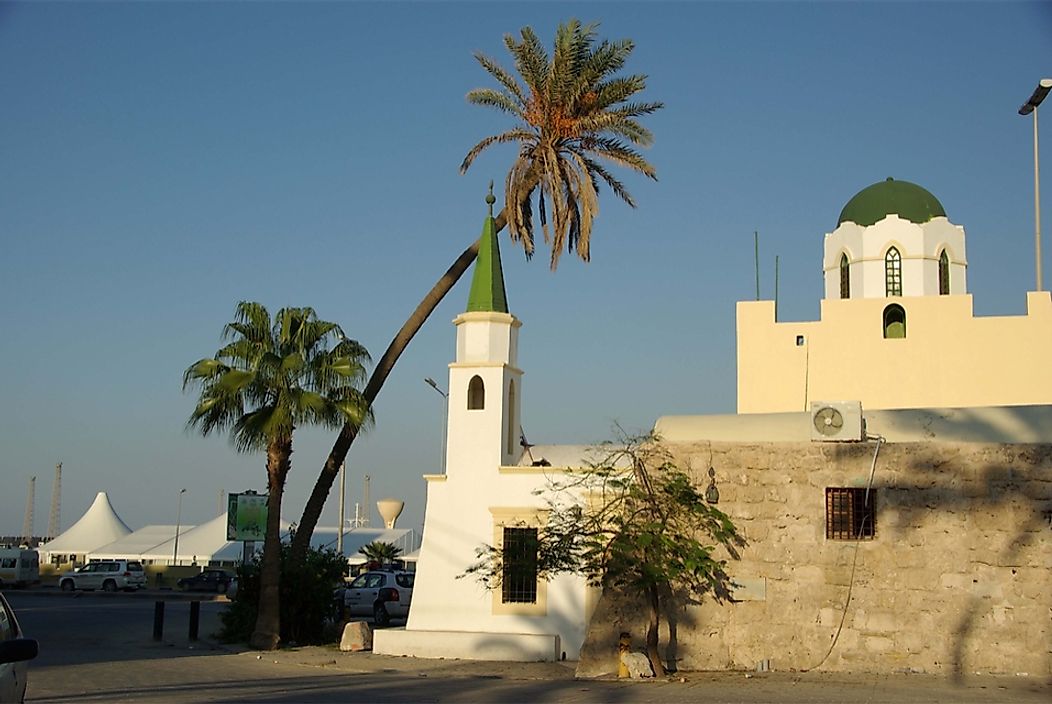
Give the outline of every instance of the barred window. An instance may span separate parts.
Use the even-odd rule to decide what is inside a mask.
[[[538,533],[537,528],[514,528],[504,527],[503,538],[502,603],[537,603],[537,567]]]
[[[875,532],[875,514],[874,505],[876,490],[870,488],[867,501],[865,488],[826,488],[826,538],[830,540],[838,540],[873,539]]]
[[[888,297],[895,296],[902,296],[901,256],[899,252],[896,248],[892,247],[888,251],[885,258],[886,272],[886,294]]]

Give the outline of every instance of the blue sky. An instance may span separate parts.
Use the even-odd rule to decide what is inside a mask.
[[[633,211],[603,191],[589,265],[564,256],[556,274],[548,271],[546,251],[529,263],[502,238],[509,304],[524,324],[521,335],[525,434],[534,443],[588,442],[610,437],[612,422],[643,430],[664,414],[735,411],[734,301],[754,297],[753,231],[760,231],[762,298],[774,296],[774,257],[780,257],[780,319],[815,319],[822,294],[821,246],[844,204],[859,189],[890,176],[923,184],[968,233],[969,285],[978,315],[1021,314],[1034,283],[1032,122],[1015,114],[1040,78],[1052,75],[1052,5],[1045,3],[429,3],[329,3],[0,3],[0,294],[3,298],[0,397],[0,535],[21,532],[27,477],[37,475],[36,533],[46,530],[53,466],[63,461],[63,527],[69,526],[103,489],[130,526],[175,522],[177,490],[186,486],[182,522],[194,524],[215,516],[218,492],[264,487],[264,457],[237,455],[223,437],[203,439],[183,429],[195,398],[181,391],[181,373],[192,361],[212,354],[238,300],[257,300],[272,308],[309,304],[379,356],[409,312],[481,228],[487,182],[502,179],[515,150],[492,148],[462,177],[456,168],[475,141],[510,125],[504,115],[466,104],[465,92],[491,83],[471,55],[479,50],[510,65],[501,36],[531,24],[548,44],[556,24],[571,17],[600,22],[601,36],[636,40],[629,70],[650,75],[646,98],[668,106],[647,121],[657,140],[645,155],[658,168],[658,183],[622,173],[639,206]],[[453,318],[465,308],[468,281],[440,306],[398,365],[376,404],[377,425],[349,454],[349,499],[360,500],[363,474],[372,475],[372,499],[393,495],[408,502],[402,525],[421,526],[425,486],[419,475],[439,469],[443,400],[422,382],[428,375],[443,382],[454,353]],[[300,431],[286,495],[286,518],[296,521],[331,442],[329,432]],[[333,495],[322,522],[337,520]]]

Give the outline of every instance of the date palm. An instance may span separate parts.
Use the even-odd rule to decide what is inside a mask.
[[[605,182],[616,196],[635,208],[635,202],[625,187],[598,159],[628,168],[656,181],[656,171],[632,146],[650,146],[654,137],[637,119],[663,108],[661,102],[631,102],[632,98],[646,87],[646,75],[617,76],[635,46],[631,40],[596,42],[595,25],[583,26],[575,19],[557,29],[551,57],[530,27],[522,28],[519,39],[506,34],[505,43],[522,83],[495,61],[478,52],[476,59],[502,87],[474,89],[466,95],[469,102],[499,110],[516,118],[517,124],[505,132],[484,138],[469,151],[461,165],[461,173],[466,172],[480,153],[494,144],[516,143],[520,152],[505,180],[505,210],[511,239],[522,244],[527,257],[533,254],[532,196],[537,192],[537,205],[545,242],[551,246],[551,268],[556,270],[563,247],[588,262],[593,219],[598,213],[598,182]]]
[[[598,211],[599,181],[605,182],[617,196],[633,207],[635,203],[624,186],[596,158],[627,167],[655,180],[655,170],[629,145],[648,146],[653,136],[635,119],[661,109],[662,103],[628,101],[645,87],[645,75],[617,76],[634,48],[633,41],[596,41],[594,26],[583,27],[575,20],[558,27],[552,53],[549,57],[531,27],[522,28],[519,41],[509,34],[504,39],[523,84],[495,61],[477,52],[476,59],[502,88],[472,90],[466,97],[473,104],[494,107],[517,118],[520,123],[509,130],[482,140],[469,151],[460,168],[465,173],[480,152],[495,144],[518,143],[520,152],[505,180],[505,206],[494,219],[496,232],[508,225],[513,239],[521,243],[528,257],[534,253],[531,199],[534,192],[540,190],[537,206],[546,240],[552,247],[551,266],[555,269],[564,245],[585,261],[589,260],[592,223]],[[363,394],[368,404],[372,404],[403,351],[436,307],[476,259],[479,245],[476,238],[434,285],[394,337],[374,369]],[[301,563],[341,464],[359,431],[350,422],[342,428],[308,499],[292,547],[292,561]],[[551,210],[551,230],[547,228]]]
[[[223,338],[230,341],[212,357],[197,361],[184,372],[183,387],[200,386],[199,400],[187,423],[204,434],[229,431],[233,445],[240,452],[265,451],[267,458],[268,509],[260,581],[260,598],[256,625],[250,642],[253,647],[269,650],[278,646],[280,628],[279,594],[280,584],[280,523],[282,496],[291,463],[293,433],[298,426],[309,425],[338,428],[351,423],[358,429],[371,420],[369,407],[357,386],[365,376],[364,365],[369,359],[366,349],[354,340],[346,339],[339,325],[318,319],[312,308],[283,308],[272,318],[265,307],[255,302],[239,302],[234,321],[225,326]]]

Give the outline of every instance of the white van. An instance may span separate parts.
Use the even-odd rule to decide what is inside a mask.
[[[13,586],[22,587],[31,584],[39,583],[39,553],[35,550],[23,547],[9,548],[0,547],[0,587]]]

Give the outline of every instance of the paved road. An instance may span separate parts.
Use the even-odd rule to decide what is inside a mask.
[[[151,640],[153,601],[118,595],[41,597],[30,592],[6,592],[26,631],[41,641],[41,656],[31,665],[29,702],[86,702],[109,701],[145,703],[174,702],[406,702],[784,702],[788,703],[893,702],[920,704],[931,702],[1047,702],[1052,700],[1052,687],[1037,678],[980,677],[959,686],[937,677],[781,673],[688,673],[680,679],[656,682],[576,681],[570,663],[488,663],[384,657],[365,653],[342,653],[332,648],[300,648],[265,654],[221,648],[206,641],[192,643],[187,639],[188,604],[168,603],[164,643]],[[201,635],[214,631],[222,603],[203,603]]]

